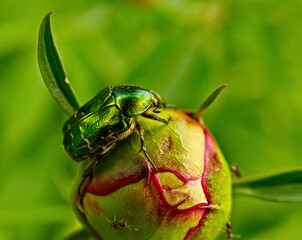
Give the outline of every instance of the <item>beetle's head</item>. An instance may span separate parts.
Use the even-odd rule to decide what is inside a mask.
[[[155,111],[159,108],[162,108],[166,106],[166,104],[164,100],[163,100],[159,94],[153,91],[150,91],[153,96],[152,100],[153,112],[155,112],[155,113],[159,111]]]

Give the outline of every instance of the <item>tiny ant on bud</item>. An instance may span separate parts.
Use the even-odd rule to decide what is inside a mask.
[[[115,213],[113,221],[110,221],[107,217],[107,221],[110,223],[110,227],[114,229],[117,232],[122,229],[125,229],[126,228],[130,230],[132,229],[133,230],[139,230],[135,228],[132,228],[132,226],[128,224],[128,223],[126,219],[127,217],[122,219],[119,221],[116,220],[116,215]]]

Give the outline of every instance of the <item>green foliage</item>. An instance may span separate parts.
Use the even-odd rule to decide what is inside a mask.
[[[67,119],[55,102],[51,99],[42,80],[37,63],[37,44],[39,24],[45,13],[55,9],[56,14],[52,23],[55,40],[70,80],[81,99],[87,101],[104,87],[124,83],[141,85],[157,92],[169,103],[184,108],[197,109],[209,92],[227,81],[229,88],[204,115],[205,122],[214,134],[228,162],[237,163],[245,176],[249,176],[301,166],[302,116],[302,69],[300,65],[302,54],[302,36],[300,32],[302,26],[301,1],[193,1],[153,1],[149,4],[139,4],[135,1],[85,1],[81,0],[69,1],[12,1],[0,0],[1,9],[0,22],[0,100],[1,104],[0,127],[1,134],[0,143],[0,178],[1,188],[0,239],[58,239],[79,226],[70,205],[70,190],[78,166],[67,156],[62,147],[62,126]],[[232,220],[235,233],[241,234],[243,239],[298,239],[301,235],[302,209],[301,204],[274,203],[247,198],[236,198],[234,204]]]
[[[51,12],[45,16],[41,24],[39,33],[38,46],[38,58],[40,70],[45,83],[51,94],[54,98],[59,104],[68,116],[73,115],[75,111],[79,108],[79,104],[67,78],[54,43],[53,38],[51,31],[50,20],[50,16],[52,12]]]
[[[279,173],[268,175],[256,177],[247,178],[243,179],[236,179],[233,183],[233,187],[234,195],[240,195],[253,197],[262,199],[270,201],[289,202],[302,202],[302,169],[301,168],[288,171],[284,171]]]

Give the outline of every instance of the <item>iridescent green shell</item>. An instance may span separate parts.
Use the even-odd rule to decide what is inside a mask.
[[[68,154],[76,161],[80,161],[92,157],[96,155],[101,156],[103,155],[114,146],[116,142],[130,135],[133,130],[133,117],[143,114],[152,107],[164,104],[162,99],[156,93],[140,87],[131,85],[120,85],[115,87],[105,88],[92,99],[75,112],[64,125],[63,129],[64,137],[63,144]]]

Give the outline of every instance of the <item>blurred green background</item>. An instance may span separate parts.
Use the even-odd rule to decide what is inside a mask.
[[[159,92],[168,102],[183,108],[196,109],[210,92],[223,83],[229,83],[228,87],[204,115],[205,121],[218,141],[228,161],[239,165],[245,176],[253,175],[301,166],[302,120],[302,5],[301,1],[226,0],[220,1],[187,1],[181,0],[129,1],[35,0],[20,1],[0,0],[0,102],[1,106],[0,125],[0,184],[1,188],[0,239],[57,239],[80,227],[71,208],[70,198],[73,181],[78,165],[69,158],[62,148],[62,127],[66,117],[49,94],[40,75],[37,63],[37,40],[39,24],[47,12],[55,10],[52,19],[53,34],[67,74],[82,103],[88,100],[104,87],[125,83],[136,84]],[[302,204],[271,203],[247,198],[239,198],[234,200],[233,223],[233,232],[242,235],[242,239],[302,239]]]

